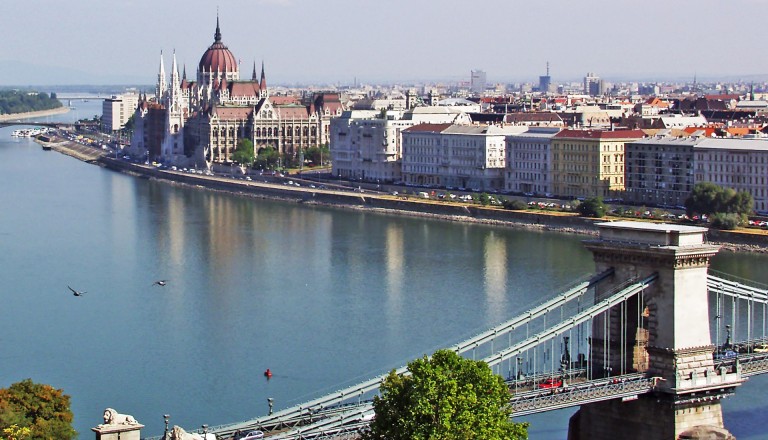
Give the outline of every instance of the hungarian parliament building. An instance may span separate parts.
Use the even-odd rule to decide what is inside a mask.
[[[256,155],[262,148],[269,147],[288,157],[299,157],[301,151],[329,143],[330,118],[341,116],[343,108],[339,95],[335,93],[318,93],[302,98],[291,96],[270,96],[263,65],[258,77],[255,62],[250,80],[241,79],[237,59],[223,42],[218,17],[213,43],[203,54],[198,64],[196,81],[187,80],[185,67],[180,76],[175,54],[172,61],[170,77],[166,75],[162,52],[154,97],[142,96],[136,108],[134,133],[131,142],[131,154],[139,157],[146,156],[148,160],[183,166],[211,167],[216,164],[232,164],[232,156],[240,140],[247,139],[253,142]]]

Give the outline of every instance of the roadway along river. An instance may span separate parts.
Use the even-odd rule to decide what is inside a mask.
[[[171,414],[171,423],[188,428],[238,421],[267,413],[267,397],[274,397],[277,410],[373,376],[468,337],[537,304],[579,276],[593,271],[593,264],[579,237],[277,203],[173,186],[114,173],[41,148],[27,139],[10,139],[11,128],[0,130],[0,207],[0,233],[3,306],[0,311],[0,387],[28,377],[64,389],[72,398],[76,429],[87,439],[107,406],[132,415],[146,425],[143,435],[161,434],[164,414]],[[751,379],[724,406],[727,427],[740,439],[765,438],[760,424],[768,403],[766,378]],[[713,263],[717,269],[767,283],[766,256],[720,254]],[[531,439],[564,439],[571,409],[531,417]],[[88,291],[83,297],[73,297],[66,287]],[[261,373],[268,367],[275,374],[268,382]],[[168,279],[167,286],[152,285],[158,279]]]

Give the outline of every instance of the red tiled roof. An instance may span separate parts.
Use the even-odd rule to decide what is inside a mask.
[[[278,96],[270,96],[269,98],[271,102],[275,105],[298,104],[300,103],[299,99],[294,96],[287,96],[282,95]]]
[[[216,107],[214,110],[215,115],[221,120],[245,120],[249,118],[251,114],[252,107]]]
[[[300,106],[289,105],[287,106],[281,106],[277,107],[278,111],[280,115],[281,119],[308,119],[309,115],[306,107]]]
[[[421,124],[413,126],[403,131],[410,132],[434,132],[439,133],[445,130],[453,124],[446,123],[440,124],[436,124],[424,123],[426,124]]]
[[[231,97],[235,97],[246,96],[250,97],[254,96],[258,96],[258,89],[259,85],[258,82],[235,82],[230,84],[229,91]]]
[[[644,132],[641,130],[587,130],[565,129],[553,137],[560,138],[598,139],[638,139],[644,137]]]
[[[524,113],[521,112],[517,113],[510,113],[505,115],[505,122],[509,123],[526,122],[562,122],[562,118],[558,114],[549,112],[526,112]]]
[[[715,131],[715,127],[687,127],[682,129],[682,131],[689,135],[694,133],[698,131],[704,131],[707,137],[711,137]]]
[[[708,100],[724,100],[722,101],[731,100],[738,100],[740,99],[740,95],[736,94],[707,94],[709,95],[704,95],[704,98]]]

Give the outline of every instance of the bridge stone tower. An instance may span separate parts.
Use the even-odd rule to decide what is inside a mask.
[[[583,405],[570,421],[569,440],[630,439],[676,439],[698,425],[724,430],[720,400],[742,382],[740,375],[715,366],[713,359],[714,346],[711,341],[707,283],[707,274],[710,260],[720,248],[705,242],[706,228],[687,226],[620,221],[599,224],[600,239],[586,241],[585,245],[593,254],[598,274],[612,268],[615,274],[599,286],[595,301],[601,301],[623,285],[657,274],[657,278],[622,311],[618,306],[593,322],[590,355],[593,376],[609,376],[632,372],[643,372],[658,379],[655,392],[626,401],[614,400]]]

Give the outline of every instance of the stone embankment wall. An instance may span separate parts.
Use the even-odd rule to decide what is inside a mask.
[[[596,224],[607,220],[586,218],[575,215],[529,211],[517,211],[466,204],[445,203],[419,199],[412,196],[406,199],[389,196],[375,196],[371,194],[314,189],[276,184],[264,184],[226,178],[164,171],[114,158],[102,157],[99,161],[102,165],[115,170],[216,190],[269,199],[280,200],[357,210],[442,219],[447,220],[497,225],[532,230],[598,235]],[[708,242],[722,245],[725,251],[768,252],[768,236],[709,229]]]
[[[379,196],[363,193],[345,192],[329,190],[320,190],[276,184],[265,184],[225,178],[165,171],[104,156],[99,162],[112,169],[206,188],[259,197],[360,210],[470,222],[510,226],[536,230],[556,231],[586,234],[598,234],[594,223],[601,220],[589,219],[572,215],[548,215],[526,211],[514,211],[476,205],[446,203],[424,200],[413,197],[406,199],[389,196]]]

